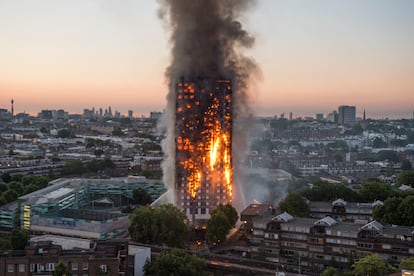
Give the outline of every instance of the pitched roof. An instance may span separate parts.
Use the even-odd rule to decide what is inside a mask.
[[[275,221],[279,221],[286,222],[291,221],[295,218],[294,217],[285,211],[285,212],[282,213],[273,218],[272,217],[272,221],[277,220]]]
[[[316,225],[322,225],[331,226],[336,224],[337,222],[336,220],[329,216],[327,216],[319,220],[314,223]]]
[[[382,231],[384,227],[383,225],[375,220],[373,221],[372,221],[366,224],[361,227],[361,230],[371,230]]]

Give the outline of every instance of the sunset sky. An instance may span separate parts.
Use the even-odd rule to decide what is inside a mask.
[[[294,116],[311,115],[330,112],[340,105],[356,105],[358,117],[366,109],[368,117],[412,118],[414,107],[414,0],[258,0],[256,6],[242,18],[243,27],[256,36],[255,48],[244,52],[255,59],[261,68],[263,77],[250,87],[253,110],[259,115],[271,115],[293,112]],[[84,108],[105,108],[109,106],[125,114],[130,108],[137,114],[147,114],[151,111],[163,111],[166,101],[167,89],[164,72],[169,63],[168,32],[157,17],[158,3],[154,0],[0,0],[0,107],[9,109],[11,98],[15,100],[15,113],[26,111],[35,114],[42,109],[64,109],[72,113],[81,113]]]

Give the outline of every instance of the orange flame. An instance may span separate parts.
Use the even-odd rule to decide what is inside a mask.
[[[193,122],[182,119],[187,130],[190,130],[200,122],[202,122],[204,128],[201,132],[202,139],[194,143],[188,138],[192,135],[186,135],[186,131],[182,132],[185,137],[177,136],[177,151],[183,151],[184,160],[180,161],[180,163],[186,172],[185,175],[188,194],[194,200],[202,189],[208,190],[211,186],[216,193],[214,196],[220,199],[220,203],[227,202],[232,199],[233,192],[232,181],[231,140],[231,112],[226,112],[223,116],[223,106],[220,104],[231,104],[231,97],[228,95],[224,95],[225,103],[221,103],[219,97],[222,95],[216,95],[210,90],[207,95],[211,97],[212,101],[201,118],[197,118]],[[187,101],[194,98],[194,93],[198,93],[193,83],[179,83],[178,99],[183,100],[182,105],[177,108],[177,112],[186,112],[185,109],[191,110],[200,105],[200,101],[196,100],[191,104]],[[222,81],[226,84],[225,89],[230,90],[232,86],[228,85],[229,81]]]

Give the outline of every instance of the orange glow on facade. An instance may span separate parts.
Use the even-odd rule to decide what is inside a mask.
[[[176,203],[188,216],[196,220],[208,218],[210,212],[219,204],[231,203],[233,194],[231,149],[232,115],[232,107],[231,100],[232,94],[230,82],[226,80],[212,81],[201,80],[197,82],[177,82],[176,122]]]

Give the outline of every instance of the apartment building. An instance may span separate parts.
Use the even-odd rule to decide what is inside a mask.
[[[0,275],[10,276],[15,275],[23,276],[38,275],[51,275],[55,268],[58,262],[62,262],[68,269],[72,276],[101,275],[127,275],[128,269],[128,241],[124,240],[113,240],[111,241],[98,241],[92,244],[91,248],[87,249],[79,250],[74,249],[70,250],[63,250],[62,246],[54,244],[50,241],[37,242],[27,246],[25,250],[4,251],[0,253]]]
[[[304,271],[317,273],[323,270],[328,266],[333,266],[344,269],[348,269],[352,261],[371,254],[376,253],[385,259],[398,265],[403,258],[414,257],[414,227],[396,226],[385,226],[374,220],[365,224],[361,224],[338,221],[329,216],[322,218],[306,218],[294,217],[286,212],[275,216],[265,215],[253,219],[253,230],[250,240],[252,244],[251,249],[252,254],[264,254],[267,260],[283,264],[296,266]]]
[[[310,217],[317,218],[323,218],[329,216],[339,221],[357,222],[362,223],[367,223],[373,219],[372,214],[375,207],[384,203],[378,200],[371,203],[348,202],[340,198],[336,200],[331,202],[323,201],[309,201],[309,213]]]

